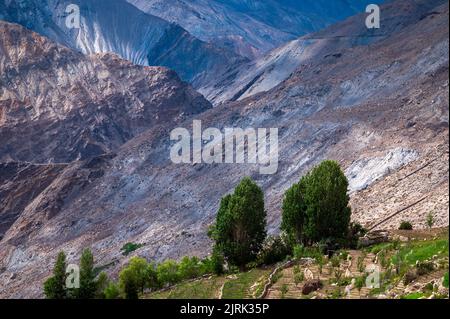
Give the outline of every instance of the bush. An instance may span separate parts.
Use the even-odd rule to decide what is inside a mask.
[[[104,291],[104,298],[107,299],[120,299],[120,290],[117,284],[110,282]]]
[[[179,270],[179,265],[173,260],[166,260],[166,261],[158,265],[156,270],[158,283],[163,287],[169,286],[177,283],[180,281]]]
[[[199,258],[195,257],[183,257],[180,263],[179,264],[179,276],[180,280],[191,279],[196,278],[202,275],[202,271],[200,262]]]
[[[350,222],[349,230],[347,238],[347,246],[351,248],[356,249],[358,245],[359,239],[360,238],[367,234],[367,229],[364,228],[361,224],[352,222],[351,224]]]
[[[144,244],[130,243],[126,243],[121,249],[123,255],[126,256],[130,254],[132,252],[144,246]]]
[[[361,277],[357,277],[355,281],[355,287],[359,290],[357,291],[361,291],[361,289],[365,286],[366,282],[366,276],[359,276]]]
[[[294,246],[293,251],[294,258],[298,260],[302,258],[312,258],[316,260],[318,262],[322,262],[323,256],[320,247],[316,246],[306,247],[302,245],[298,245]]]
[[[408,221],[402,221],[399,227],[399,230],[413,230],[413,228],[412,224]]]
[[[263,247],[258,256],[258,265],[271,265],[281,261],[285,260],[290,253],[290,249],[287,243],[283,239],[282,237],[279,236],[275,237],[269,237],[266,241]]]
[[[340,267],[341,260],[340,259],[338,256],[333,256],[330,260],[331,264],[333,268],[337,268]]]
[[[281,287],[281,299],[284,299],[285,296],[288,291],[289,291],[288,286],[287,284],[283,284]]]
[[[266,235],[266,213],[264,209],[264,195],[261,189],[249,178],[244,178],[236,188],[233,194],[225,196],[221,201],[215,224],[211,228],[209,232],[210,237],[215,241],[215,249],[223,255],[229,264],[238,266],[242,271],[248,263],[255,261],[263,245]]]
[[[430,230],[433,227],[434,223],[434,218],[433,213],[430,212],[427,216],[426,223],[427,226]]]
[[[130,259],[130,260],[128,265],[120,272],[119,277],[119,286],[123,293],[126,299],[138,299],[139,293],[143,293],[145,288],[149,288],[156,285],[155,278],[156,278],[154,270],[153,265],[149,265],[145,259],[138,257],[134,257]]]
[[[432,262],[426,261],[418,261],[416,265],[417,275],[420,276],[426,275],[434,270],[434,265]]]

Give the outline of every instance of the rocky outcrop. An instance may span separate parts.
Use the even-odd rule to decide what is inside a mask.
[[[0,120],[0,160],[26,161],[36,163],[63,163],[91,157],[112,151],[135,136],[160,123],[176,123],[184,118],[204,111],[212,106],[188,85],[182,82],[174,72],[161,67],[144,67],[136,66],[111,54],[103,54],[86,56],[56,44],[17,25],[0,22],[0,50],[2,54],[0,61],[0,106],[2,110]]]
[[[312,279],[314,280],[309,280],[303,285],[302,292],[303,295],[309,295],[309,294],[318,290],[322,288],[323,284],[322,283],[319,279]]]
[[[7,1],[1,0],[0,5],[0,19],[20,24],[72,49],[78,50],[86,54],[107,53],[113,53],[136,64],[148,66],[164,66],[176,71],[183,81],[203,83],[201,79],[208,74],[214,75],[225,70],[227,66],[245,60],[231,51],[215,47],[214,44],[206,43],[194,37],[181,27],[153,15],[144,13],[124,0],[15,0]],[[66,22],[67,15],[66,10],[69,5],[78,5],[80,9],[81,24],[79,29],[67,27]]]
[[[374,1],[361,0],[345,1],[340,0],[331,2],[324,0],[290,1],[267,0],[263,1],[221,0],[197,0],[191,1],[169,0],[127,0],[145,12],[178,24],[200,39],[235,51],[241,55],[251,58],[265,54],[266,52],[300,36],[323,28],[339,20],[359,12],[364,12],[365,5]]]

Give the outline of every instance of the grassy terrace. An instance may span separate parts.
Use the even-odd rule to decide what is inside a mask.
[[[262,292],[265,282],[272,269],[261,269],[257,268],[246,272],[228,276],[214,276],[196,281],[192,282],[187,282],[181,283],[167,290],[147,294],[144,298],[149,299],[214,299],[219,298],[221,291],[223,291],[223,299],[244,299],[251,298],[258,295]]]
[[[222,294],[222,299],[250,299],[260,295],[267,279],[275,266],[267,268],[255,268],[246,272],[222,276],[213,276],[195,281],[183,282],[167,290],[155,292],[145,295],[144,298],[155,299],[161,298],[176,299],[216,299]],[[444,276],[444,286],[448,287],[448,258],[449,254],[448,229],[436,235],[414,239],[407,242],[392,242],[375,245],[359,251],[352,251],[352,254],[369,256],[367,254],[374,256],[384,254],[387,264],[393,265],[399,257],[403,261],[404,269],[401,274],[388,278],[381,288],[366,292],[365,297],[375,297],[380,294],[384,294],[387,286],[401,285],[404,273],[410,269],[414,269],[416,262],[431,260],[447,260],[441,270],[436,270],[428,276]],[[283,286],[291,286],[287,298],[308,298],[312,296],[301,296],[301,289],[294,289],[292,276],[283,280],[287,283],[274,284],[272,293],[280,295]],[[320,291],[332,298],[343,298],[343,287],[335,287],[334,291],[340,288],[341,292],[340,296],[333,296],[333,289],[325,289],[331,287],[326,278],[329,270],[324,270],[323,278],[325,287]],[[433,291],[419,291],[403,294],[399,291],[401,299],[416,299],[429,297]],[[283,272],[291,273],[292,269],[288,268]],[[426,280],[426,276],[422,276],[417,280]],[[315,271],[318,265],[314,265],[310,268]],[[354,296],[362,295],[355,291]],[[367,262],[371,262],[370,258],[366,256]],[[356,268],[356,256],[353,267]]]

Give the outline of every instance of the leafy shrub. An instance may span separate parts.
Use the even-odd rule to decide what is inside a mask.
[[[319,246],[314,246],[306,247],[302,245],[298,245],[294,246],[293,251],[294,258],[298,260],[302,258],[312,258],[316,260],[316,261],[320,261],[324,258],[323,257],[321,250]]]
[[[178,266],[179,275],[179,279],[182,280],[195,278],[199,277],[202,273],[202,270],[199,258],[195,257],[191,257],[184,256],[186,257],[183,257]]]
[[[354,249],[357,248],[359,239],[360,238],[367,234],[367,229],[364,228],[361,224],[353,222],[351,222],[349,228],[347,239],[347,246]]]
[[[365,252],[363,255],[358,257],[357,264],[358,271],[362,273],[365,271],[365,266],[364,261],[366,257],[366,256]]]
[[[181,279],[179,275],[179,265],[173,260],[166,260],[166,261],[158,265],[156,271],[158,283],[163,287],[172,285],[178,283]]]
[[[119,299],[120,297],[120,290],[118,286],[118,285],[113,282],[110,282],[104,291],[104,298],[107,299]]]
[[[402,221],[399,227],[399,230],[413,230],[413,228],[412,224],[408,221]]]
[[[365,285],[366,283],[366,277],[365,275],[363,276],[357,277],[355,281],[355,286],[360,292],[361,290]]]
[[[275,237],[270,237],[266,240],[264,245],[258,256],[258,265],[270,265],[285,260],[290,253],[290,248],[283,238],[279,236]]]
[[[341,260],[340,259],[338,256],[333,256],[330,260],[331,264],[333,268],[338,268],[340,265]]]
[[[224,259],[220,252],[216,250],[214,250],[212,255],[210,257],[206,258],[201,261],[201,273],[204,274],[213,274],[220,275],[224,273]]]
[[[276,273],[275,272],[271,278],[271,283],[272,285],[278,282],[278,280],[280,280],[283,276],[282,272],[280,271],[282,270],[278,270]]]
[[[300,273],[294,274],[294,283],[297,285],[301,283],[305,280],[304,273],[302,272],[298,272]]]
[[[289,289],[288,290],[288,286],[287,284],[283,284],[281,287],[281,297],[283,300],[285,296]]]
[[[139,244],[130,242],[123,245],[121,249],[123,255],[126,256],[138,249],[144,246],[144,244]]]
[[[434,269],[434,265],[432,262],[426,261],[420,261],[416,263],[417,274],[418,276],[422,276],[427,274],[433,271]]]
[[[433,213],[430,212],[427,216],[426,221],[426,223],[427,227],[431,229],[433,226],[435,222],[434,223],[434,218]]]

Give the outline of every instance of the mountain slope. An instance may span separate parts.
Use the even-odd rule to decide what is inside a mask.
[[[0,159],[38,163],[55,162],[68,162],[112,151],[128,140],[157,123],[180,121],[185,116],[201,112],[209,108],[210,104],[185,83],[181,82],[175,72],[159,67],[139,67],[110,54],[93,55],[88,57],[56,44],[17,25],[0,22],[0,111]]]
[[[306,35],[273,50],[259,59],[235,65],[231,67],[224,73],[217,76],[210,82],[198,89],[209,100],[215,104],[231,101],[240,100],[259,93],[268,91],[284,81],[296,70],[309,64],[311,60],[321,57],[332,59],[339,57],[343,49],[359,46],[366,46],[381,40],[398,31],[416,23],[422,19],[423,12],[430,10],[439,3],[445,3],[445,1],[416,1],[406,0],[401,3],[388,3],[382,6],[381,28],[377,30],[368,30],[365,25],[366,14],[359,14],[319,32]]]
[[[159,18],[142,12],[124,0],[50,0],[42,1],[30,0],[22,1],[14,0],[8,1],[0,0],[0,10],[4,20],[20,24],[62,44],[81,51],[86,54],[112,52],[136,64],[145,65],[165,66],[176,71],[183,80],[191,82],[196,79],[205,77],[209,73],[216,73],[224,70],[226,66],[244,59],[226,50],[218,49],[211,44],[203,42],[192,36],[183,28]],[[69,29],[66,25],[66,9],[69,4],[79,5],[81,17],[81,29]]]
[[[282,1],[268,0],[263,1],[245,0],[191,0],[187,1],[177,0],[127,0],[132,4],[144,11],[180,25],[199,39],[232,49],[241,55],[251,58],[262,55],[268,51],[300,36],[323,28],[358,12],[363,12],[366,4],[378,2],[364,0],[352,1],[341,0],[332,2],[324,0],[291,1],[287,0]]]
[[[395,218],[409,217],[416,228],[424,227],[424,221],[431,208],[435,215],[436,227],[448,225],[448,127],[449,59],[448,4],[437,0],[427,0],[431,7],[421,7],[420,19],[402,29],[400,20],[395,32],[375,43],[340,50],[339,55],[327,57],[319,55],[271,90],[242,100],[223,104],[175,123],[158,123],[125,143],[112,154],[71,163],[59,168],[29,166],[27,170],[44,170],[46,187],[32,198],[23,197],[29,186],[20,182],[23,166],[15,165],[7,167],[8,174],[2,186],[10,203],[13,196],[28,202],[17,206],[20,211],[0,242],[0,297],[42,297],[41,283],[50,273],[52,263],[58,251],[66,250],[70,262],[76,262],[82,248],[91,247],[99,264],[113,276],[128,259],[122,256],[120,249],[127,241],[146,244],[134,253],[152,260],[179,257],[186,254],[204,256],[210,251],[210,242],[206,235],[208,227],[214,220],[221,196],[231,191],[242,177],[251,176],[264,189],[270,234],[275,233],[279,227],[282,193],[311,167],[324,159],[336,159],[343,166],[350,181],[354,219],[369,226],[381,221],[420,199],[425,198],[419,205],[413,205]],[[192,119],[201,119],[203,127],[279,127],[280,159],[278,172],[274,175],[260,175],[257,165],[173,164],[170,160],[170,131],[177,126],[191,129]],[[398,13],[408,9],[403,0],[392,3],[397,9],[389,19],[402,19]],[[0,210],[11,216],[11,204]],[[396,228],[395,220],[382,226]],[[18,180],[17,187],[11,188],[13,180]]]

